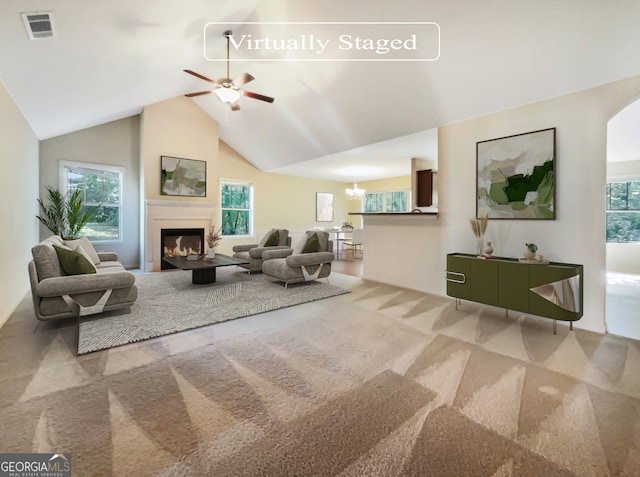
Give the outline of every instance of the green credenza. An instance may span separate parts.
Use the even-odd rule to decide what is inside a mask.
[[[447,255],[447,295],[457,298],[476,302],[553,319],[555,333],[555,320],[574,322],[583,316],[583,265],[552,262],[547,264],[521,262],[516,259],[504,258],[483,259],[470,254],[453,253]]]

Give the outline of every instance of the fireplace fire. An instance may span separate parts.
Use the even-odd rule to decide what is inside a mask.
[[[186,256],[190,254],[200,254],[204,253],[204,228],[188,229],[183,228],[179,229],[161,229],[161,237],[162,257]],[[161,269],[168,269],[175,268],[174,266],[161,260]]]

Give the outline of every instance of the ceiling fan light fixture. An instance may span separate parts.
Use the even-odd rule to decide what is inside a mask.
[[[356,182],[354,182],[353,188],[349,188],[345,189],[345,191],[348,197],[353,200],[357,199],[361,199],[364,195],[365,194],[365,190],[358,187]]]
[[[219,98],[222,102],[232,104],[236,103],[240,98],[242,94],[239,90],[229,87],[221,86],[223,87],[218,88],[214,90],[215,95]]]
[[[206,81],[213,84],[213,88],[210,90],[186,94],[187,97],[193,97],[208,94],[212,92],[224,103],[230,105],[232,111],[237,111],[241,109],[237,103],[242,96],[263,101],[270,103],[274,103],[274,98],[242,89],[243,85],[255,79],[251,74],[245,73],[232,81],[229,76],[229,65],[230,61],[229,54],[231,30],[227,30],[223,34],[227,41],[227,52],[226,77],[216,81],[189,69],[184,69],[183,71],[202,80]]]

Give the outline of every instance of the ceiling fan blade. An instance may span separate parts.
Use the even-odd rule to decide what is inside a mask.
[[[216,83],[216,81],[212,80],[211,79],[204,76],[191,70],[186,69],[182,70],[187,73],[197,77],[201,79],[212,83]]]
[[[242,91],[243,95],[252,98],[260,100],[267,102],[272,103],[274,102],[274,98],[248,91]]]
[[[185,94],[186,97],[191,97],[203,95],[209,94],[213,91],[210,90],[209,91],[205,91],[197,92],[193,93]]]
[[[233,83],[238,86],[241,86],[255,79],[253,76],[248,73],[244,73],[244,74],[237,78],[238,79],[233,80]]]
[[[237,103],[232,103],[231,102],[230,107],[232,111],[236,111],[240,110],[240,107],[238,103],[236,102]]]

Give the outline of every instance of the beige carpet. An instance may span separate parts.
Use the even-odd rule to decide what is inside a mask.
[[[0,332],[0,452],[71,452],[75,476],[481,476],[640,475],[640,346],[639,342],[559,327],[555,337],[548,321],[516,316],[464,302],[457,312],[451,300],[337,275],[337,285],[350,287],[353,293],[82,356],[75,356],[76,326],[43,327],[34,335],[35,320],[26,299]]]

